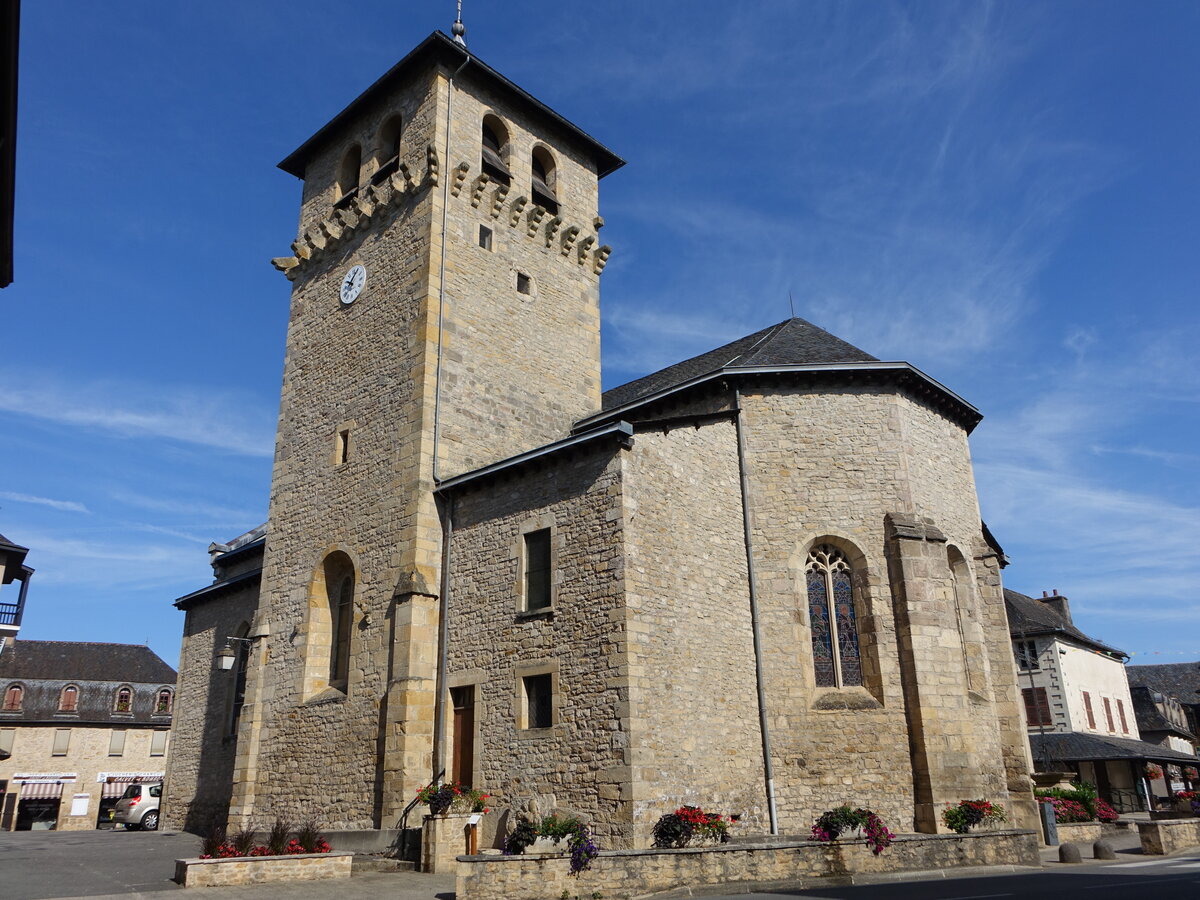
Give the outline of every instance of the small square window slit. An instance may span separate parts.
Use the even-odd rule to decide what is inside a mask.
[[[526,274],[521,272],[517,272],[516,277],[516,288],[519,293],[526,295],[532,295],[532,279]]]
[[[486,226],[479,226],[478,241],[478,246],[490,252],[493,248],[493,234],[492,230]]]

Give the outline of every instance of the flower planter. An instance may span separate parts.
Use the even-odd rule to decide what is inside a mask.
[[[193,858],[176,860],[175,881],[185,887],[214,887],[289,881],[300,881],[349,878],[354,855],[352,851],[334,851],[327,853],[256,857],[235,857],[220,859],[205,859]]]
[[[555,838],[540,836],[524,851],[527,855],[544,854],[563,854],[567,852],[567,843],[565,838]]]

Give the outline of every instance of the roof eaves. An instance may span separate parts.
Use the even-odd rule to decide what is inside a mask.
[[[909,363],[900,361],[863,362],[846,363],[820,363],[749,366],[727,365],[710,372],[653,392],[615,408],[600,412],[576,421],[575,430],[592,427],[607,420],[624,417],[631,411],[714,380],[739,375],[753,375],[887,371],[911,374],[945,396],[961,408],[973,428],[983,417],[981,412],[966,400]]]
[[[186,610],[198,603],[212,599],[226,592],[246,585],[261,578],[262,569],[259,568],[210,585],[176,599],[173,604],[177,609]]]
[[[260,550],[265,546],[266,540],[266,535],[218,555],[214,561],[223,564],[227,564],[237,560],[239,558],[256,550]]]
[[[617,436],[624,440],[632,439],[634,431],[633,426],[626,422],[620,421],[600,428],[566,438],[489,465],[453,477],[440,482],[436,489],[437,493],[445,494],[461,487],[516,468],[529,463],[608,436]]]
[[[299,178],[304,178],[304,172],[308,162],[316,150],[336,129],[356,112],[360,105],[365,103],[408,69],[419,64],[423,57],[450,51],[459,59],[468,58],[488,77],[515,94],[522,103],[527,104],[565,130],[573,137],[589,145],[597,165],[597,177],[602,178],[624,165],[626,161],[573,123],[502,75],[440,31],[435,31],[373,83],[298,148],[278,164],[278,168]]]

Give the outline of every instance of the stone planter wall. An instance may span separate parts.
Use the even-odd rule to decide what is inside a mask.
[[[352,851],[334,851],[329,853],[258,857],[241,857],[226,859],[205,859],[193,858],[176,860],[175,881],[185,887],[216,887],[286,881],[299,881],[350,878],[353,859]]]
[[[544,900],[566,891],[572,896],[587,896],[599,891],[606,900],[619,900],[678,888],[722,884],[737,885],[742,889],[763,889],[784,884],[806,888],[852,881],[857,874],[948,869],[969,866],[1040,866],[1038,835],[1034,831],[1012,830],[965,835],[902,835],[878,857],[861,841],[825,843],[802,840],[758,844],[743,843],[674,850],[601,851],[589,870],[576,877],[570,876],[567,856],[459,856],[456,900]]]
[[[1192,848],[1200,847],[1200,818],[1191,817],[1182,819],[1139,822],[1138,825],[1143,853],[1149,855],[1165,855]]]
[[[456,858],[467,852],[467,826],[472,813],[450,813],[440,816],[425,816],[423,820],[420,870],[432,874],[454,873],[457,869]]]
[[[1058,823],[1056,827],[1060,844],[1067,843],[1091,843],[1106,836],[1127,833],[1131,827],[1131,822],[1102,823],[1097,821],[1082,823]]]

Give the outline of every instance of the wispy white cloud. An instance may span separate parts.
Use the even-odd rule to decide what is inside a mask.
[[[65,512],[89,513],[88,509],[83,503],[42,497],[15,492],[4,491],[0,493],[0,498],[18,502],[45,506]]]
[[[115,490],[110,492],[110,496],[117,502],[143,510],[171,515],[173,517],[183,517],[190,521],[198,519],[216,523],[239,523],[264,520],[266,516],[265,509],[261,508],[257,510],[241,507],[229,507],[190,497],[170,496],[150,496],[126,490]]]
[[[52,375],[0,371],[0,411],[82,429],[102,431],[125,437],[146,437],[187,443],[250,456],[270,456],[273,451],[273,415],[256,399],[234,391],[211,390],[203,391],[188,387],[169,388],[124,382],[104,381],[74,385]]]

